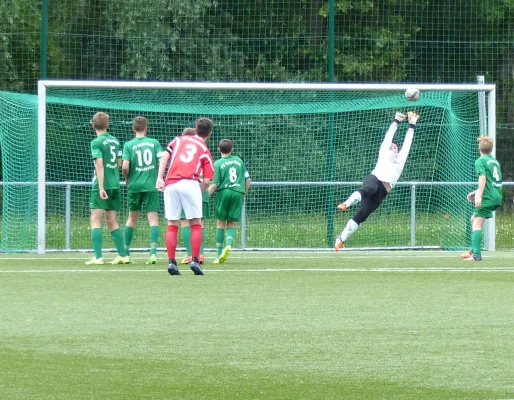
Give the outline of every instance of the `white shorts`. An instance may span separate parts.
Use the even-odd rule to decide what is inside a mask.
[[[199,182],[191,179],[181,179],[181,180],[169,185],[164,188],[164,206],[165,216],[167,220],[177,221],[180,220],[182,210],[183,208],[186,218],[186,219],[201,218],[203,217],[202,210],[202,195]]]

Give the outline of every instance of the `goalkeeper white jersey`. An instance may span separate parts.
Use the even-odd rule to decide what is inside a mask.
[[[410,128],[408,130],[401,149],[398,153],[393,152],[390,149],[392,141],[398,127],[397,123],[393,122],[386,134],[383,142],[380,148],[377,163],[371,174],[377,177],[378,180],[389,183],[392,189],[394,187],[403,171],[410,149],[413,139],[414,129]]]

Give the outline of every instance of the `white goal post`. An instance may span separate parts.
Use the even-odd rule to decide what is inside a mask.
[[[487,129],[487,134],[495,140],[496,134],[496,86],[492,84],[434,84],[398,84],[394,83],[386,84],[336,84],[292,83],[233,83],[211,82],[153,82],[103,81],[44,80],[40,80],[38,84],[38,177],[37,185],[38,191],[37,253],[42,254],[46,251],[46,164],[46,120],[47,88],[85,88],[128,89],[172,90],[206,90],[210,91],[223,90],[268,91],[373,91],[381,92],[388,91],[401,91],[414,87],[423,92],[436,91],[476,92],[489,93],[480,99],[485,104],[481,105],[486,115],[481,115]],[[488,221],[485,239],[487,250],[495,250],[495,221],[493,217]]]

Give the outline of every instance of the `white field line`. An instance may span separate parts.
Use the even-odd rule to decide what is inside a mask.
[[[311,259],[316,260],[323,259],[379,259],[383,258],[396,259],[410,259],[431,258],[435,259],[444,258],[459,258],[460,252],[442,253],[433,254],[433,252],[421,253],[417,252],[413,253],[391,253],[387,254],[377,253],[373,253],[370,255],[359,255],[355,253],[345,253],[344,251],[338,254],[334,253],[320,253],[318,254],[310,252],[309,255],[303,255],[299,252],[292,253],[289,255],[282,253],[232,253],[229,258],[234,259],[244,260],[253,259]],[[9,261],[22,260],[32,261],[37,260],[41,261],[44,260],[82,260],[86,261],[90,259],[91,255],[77,256],[70,257],[64,254],[60,257],[32,256],[26,256],[22,255],[17,257],[0,255],[0,261],[5,260]],[[501,253],[488,253],[484,254],[485,259],[508,258],[514,258],[514,252],[503,252]],[[146,261],[148,257],[138,254],[131,257],[133,260],[142,261]],[[215,259],[215,254],[207,254],[206,259]],[[116,255],[111,254],[104,256],[104,259],[114,258]],[[165,260],[166,256],[164,254],[161,258]]]
[[[440,272],[456,272],[460,273],[464,272],[468,273],[485,272],[514,272],[514,267],[457,268],[448,267],[410,268],[405,268],[275,268],[253,269],[235,269],[217,270],[203,269],[206,274],[215,273],[258,273],[281,272],[341,272],[345,273],[350,272],[371,272],[394,273],[417,273]],[[5,273],[13,274],[24,273],[44,274],[47,273],[160,273],[162,274],[167,273],[166,268],[161,269],[96,269],[92,270],[88,269],[52,269],[44,270],[40,269],[20,270],[0,270],[0,274]],[[183,268],[185,272],[184,275],[188,275],[188,268]]]

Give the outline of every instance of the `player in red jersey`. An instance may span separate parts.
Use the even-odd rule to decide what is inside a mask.
[[[190,221],[192,260],[190,267],[195,275],[204,275],[198,261],[202,238],[202,194],[206,189],[214,175],[213,158],[205,142],[212,135],[213,121],[207,118],[201,118],[196,121],[195,128],[195,136],[183,136],[175,137],[166,149],[165,153],[160,159],[159,171],[156,187],[164,193],[165,216],[168,221],[168,227],[166,235],[166,246],[169,260],[168,271],[171,275],[180,275],[175,258],[176,253],[178,230],[181,213],[183,208],[186,218]],[[169,167],[164,180],[163,176],[169,161]],[[199,180],[202,174],[204,180]]]

